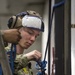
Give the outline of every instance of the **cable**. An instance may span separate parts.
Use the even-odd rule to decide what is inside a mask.
[[[38,60],[36,65],[37,66],[35,66],[37,70],[41,70],[41,72],[38,72],[37,75],[45,75],[45,71],[46,69],[45,68],[47,63],[46,58],[47,50],[49,45],[51,34],[52,23],[54,12],[55,8],[57,8],[62,5],[64,4],[65,0],[63,0],[63,1],[58,3],[53,6],[52,13],[50,19],[50,24],[48,28],[49,28],[48,35],[48,40],[47,41],[45,53],[44,60],[39,62]]]

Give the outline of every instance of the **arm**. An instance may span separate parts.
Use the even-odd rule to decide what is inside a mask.
[[[26,56],[29,61],[33,60],[31,61],[37,61],[41,59],[42,55],[38,50],[34,50],[24,55],[25,56]]]
[[[41,53],[39,51],[35,50],[26,54],[17,55],[15,62],[16,65],[14,66],[19,68],[18,69],[22,68],[27,66],[28,62],[32,60],[34,61],[42,59],[41,58]]]
[[[10,29],[8,30],[1,30],[2,35],[4,42],[15,43],[16,43],[21,39],[20,32],[16,29]]]
[[[15,64],[15,74],[20,75],[21,75],[25,72],[23,72],[23,68],[27,67],[29,62],[29,61],[34,60],[32,61],[40,60],[41,56],[41,53],[39,51],[35,50],[26,54],[19,55],[16,57]],[[28,75],[33,75],[32,72],[33,71],[30,71],[31,74]],[[30,70],[31,70],[31,69],[30,68]]]

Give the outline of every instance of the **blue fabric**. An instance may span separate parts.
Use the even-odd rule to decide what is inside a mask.
[[[2,69],[0,64],[0,75],[3,75]]]
[[[11,50],[6,53],[9,55],[10,55],[9,58],[9,63],[13,74],[14,70],[14,62],[16,55],[16,45],[12,45],[11,48]],[[0,75],[3,75],[2,68],[0,64]],[[13,48],[14,46],[14,50],[12,50]]]

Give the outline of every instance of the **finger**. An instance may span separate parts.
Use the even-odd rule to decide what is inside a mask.
[[[20,40],[22,38],[21,35],[18,35],[18,39]]]
[[[19,30],[18,29],[18,33],[21,34]]]
[[[41,59],[40,55],[36,54],[35,56],[35,60],[40,60]]]
[[[41,53],[37,51],[36,54],[40,59],[42,56],[42,54]]]
[[[18,34],[19,41],[22,37],[21,36],[21,34],[18,29],[19,36]]]

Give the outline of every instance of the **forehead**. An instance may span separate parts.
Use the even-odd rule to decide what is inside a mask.
[[[27,27],[23,27],[23,30],[28,31],[34,32],[35,33],[40,34],[41,31],[37,29]]]

